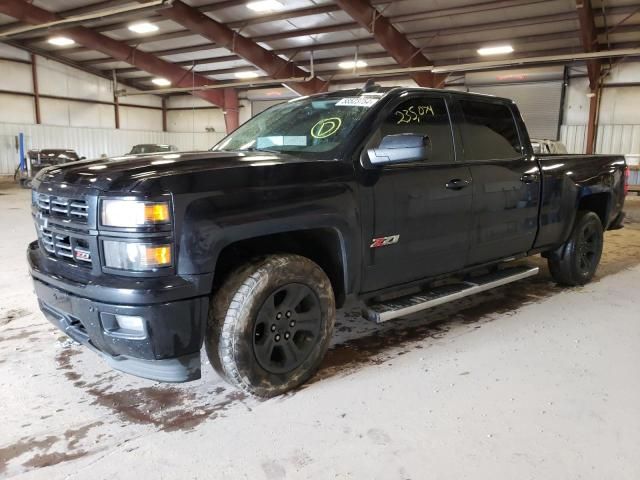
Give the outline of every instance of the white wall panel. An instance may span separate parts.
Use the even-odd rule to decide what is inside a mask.
[[[179,132],[206,132],[206,129],[213,127],[216,132],[224,133],[226,130],[223,112],[221,108],[211,107],[210,103],[197,97],[189,96],[170,97],[167,106],[169,108],[180,108],[186,110],[169,110],[167,116],[168,130]],[[239,99],[239,119],[240,125],[251,118],[251,105],[249,101],[245,99]],[[194,106],[196,108],[206,107],[206,110],[201,109],[193,110]]]
[[[20,95],[0,94],[0,122],[35,123],[35,110],[34,101],[32,97]]]
[[[588,81],[586,78],[570,78],[568,86],[565,91],[565,101],[563,123],[569,125],[585,125],[588,123],[589,103],[589,97],[586,96],[589,92]]]
[[[70,126],[77,127],[115,128],[115,116],[114,107],[110,105],[98,104],[93,104],[82,102],[64,102],[68,103],[69,111]]]
[[[640,154],[640,125],[601,125],[598,129],[596,153]]]
[[[585,152],[586,125],[562,125],[561,128],[560,141],[566,145],[568,153],[574,153],[581,154]]]
[[[33,86],[31,65],[9,61],[0,60],[0,72],[3,72],[0,76],[0,90],[3,90],[29,93],[33,92]],[[3,104],[0,108],[4,108]]]
[[[210,109],[186,110],[171,110],[167,112],[167,122],[168,130],[175,132],[205,132],[209,129],[213,128],[217,132],[225,133],[226,129],[222,110],[218,108],[212,108]]]
[[[130,130],[153,130],[162,131],[162,112],[161,110],[120,106],[119,110],[120,118],[120,128]]]
[[[90,100],[109,101],[113,101],[112,83],[108,80],[41,57],[37,58],[37,70],[40,93],[55,96],[86,99]]]
[[[132,96],[126,96],[120,97],[120,102],[124,104],[129,104],[147,106],[151,106],[160,108],[162,105],[162,100],[160,96],[154,95],[134,95]],[[123,85],[119,84],[118,87],[119,89],[123,89],[129,92],[139,92],[139,90]]]
[[[70,117],[70,113],[69,102],[64,100],[58,100],[46,98],[41,98],[40,100],[41,122],[46,125],[69,126],[71,122]]]
[[[29,61],[30,59],[30,55],[27,51],[20,49],[15,48],[9,45],[0,42],[0,56],[7,58],[16,58],[14,59]]]
[[[182,108],[205,107],[212,107],[211,103],[201,98],[191,95],[182,95],[178,96],[169,97],[167,104],[167,108]],[[123,101],[128,101],[129,98],[135,98],[133,97],[123,97]]]
[[[596,153],[603,154],[640,154],[640,124],[636,125],[601,125],[598,126],[596,146]],[[561,131],[561,140],[566,146],[569,153],[576,153],[581,154],[586,152],[586,125],[563,125]]]
[[[640,110],[637,108],[640,103],[640,87],[612,87],[603,89],[600,107],[599,123],[611,125],[622,124],[640,124]]]

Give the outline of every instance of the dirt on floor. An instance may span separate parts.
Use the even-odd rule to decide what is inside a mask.
[[[444,435],[438,422],[449,417],[451,427],[477,406],[477,417],[467,425],[486,425],[507,444],[482,447],[464,457],[483,472],[474,478],[514,478],[495,465],[510,461],[518,478],[633,478],[640,478],[638,466],[618,465],[630,459],[623,447],[609,470],[601,465],[590,470],[579,465],[580,457],[591,467],[588,444],[583,452],[567,452],[568,465],[538,443],[546,439],[557,450],[582,432],[572,421],[597,425],[591,434],[617,445],[615,437],[640,441],[639,419],[627,419],[633,431],[617,431],[621,417],[607,422],[608,414],[587,395],[608,395],[601,386],[606,376],[596,366],[558,365],[562,378],[532,350],[532,359],[523,354],[528,348],[544,350],[553,358],[578,347],[561,343],[569,336],[590,345],[606,331],[598,322],[585,326],[585,319],[603,305],[620,314],[624,324],[615,335],[621,352],[607,351],[612,358],[624,351],[634,361],[640,360],[625,342],[640,340],[637,311],[637,284],[625,286],[626,277],[640,281],[640,197],[628,197],[625,228],[606,233],[605,250],[595,283],[587,287],[563,289],[552,283],[544,259],[535,257],[528,260],[542,269],[537,276],[380,326],[362,320],[358,305],[340,313],[332,346],[318,374],[300,390],[264,402],[238,393],[213,373],[203,354],[203,379],[189,384],[167,385],[136,378],[110,370],[97,356],[76,345],[55,329],[39,314],[26,269],[23,250],[35,236],[28,209],[29,193],[1,185],[0,225],[6,238],[0,246],[0,298],[0,425],[0,476],[59,477],[123,478],[169,476],[197,478],[346,478],[424,478],[423,471],[445,472],[451,448],[472,448],[455,428]],[[585,408],[585,412],[557,431],[556,440],[532,433],[513,439],[511,430],[519,420],[533,429],[540,418],[524,413],[532,404],[571,418],[570,408]],[[581,407],[560,384],[576,382],[583,379],[575,388],[587,394]],[[637,364],[615,366],[629,376],[630,388],[638,388]],[[531,391],[518,375],[530,375],[543,391]],[[564,475],[545,476],[545,459]],[[523,414],[514,421],[496,402]],[[448,405],[436,402],[440,392],[451,392]],[[542,397],[559,388],[555,406]],[[485,358],[508,349],[515,365],[510,365],[509,356]],[[494,392],[504,386],[509,390],[509,400]],[[453,394],[453,386],[469,377],[461,391]],[[184,459],[197,450],[199,456],[187,466]],[[443,417],[435,421],[428,412],[439,409]],[[325,450],[313,453],[306,439]],[[502,458],[501,447],[513,453],[509,460]],[[454,466],[460,477],[472,472]],[[527,347],[526,338],[535,338],[535,346]],[[537,342],[544,331],[544,348]],[[600,298],[597,308],[588,302]],[[493,344],[494,353],[482,349]],[[640,400],[637,390],[629,395]]]

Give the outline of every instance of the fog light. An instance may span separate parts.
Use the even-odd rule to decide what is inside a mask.
[[[111,335],[134,339],[142,339],[146,337],[144,321],[143,317],[137,316],[124,315],[101,312],[101,320],[104,330]]]
[[[139,332],[144,332],[144,327],[143,318],[138,316],[117,315],[116,313],[115,319],[119,329],[123,330],[127,330]]]

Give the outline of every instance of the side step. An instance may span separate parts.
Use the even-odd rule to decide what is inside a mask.
[[[405,316],[446,303],[488,290],[538,274],[539,267],[519,266],[505,269],[475,278],[471,281],[438,287],[423,293],[402,297],[385,302],[367,306],[363,311],[363,316],[369,320],[378,323]]]

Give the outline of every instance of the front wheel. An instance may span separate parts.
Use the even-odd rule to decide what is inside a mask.
[[[574,228],[568,240],[548,257],[548,264],[551,275],[557,283],[570,286],[583,285],[589,282],[594,276],[601,257],[603,246],[603,228],[599,216],[593,212],[580,211],[578,215]]]
[[[327,350],[335,321],[335,302],[331,283],[322,269],[312,261],[302,256],[285,254],[268,256],[251,262],[232,273],[212,299],[205,344],[208,357],[214,369],[232,384],[253,395],[264,397],[279,395],[300,385],[312,376],[319,366]]]

